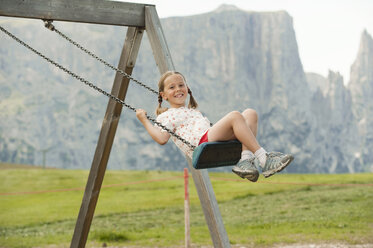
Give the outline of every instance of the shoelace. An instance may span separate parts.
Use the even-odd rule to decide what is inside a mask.
[[[282,157],[279,156],[283,155],[282,153],[278,152],[271,152],[270,154],[269,152],[266,163],[267,164],[269,165],[264,168],[267,169],[273,169],[274,167],[277,163]],[[267,160],[270,159],[269,161]]]
[[[256,168],[254,161],[255,161],[256,157],[251,157],[253,158],[247,159],[248,162],[241,163],[243,164],[240,166],[238,166],[242,169],[249,169]],[[244,161],[246,161],[245,159]]]

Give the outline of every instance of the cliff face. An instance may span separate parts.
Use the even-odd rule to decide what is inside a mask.
[[[373,129],[371,128],[373,125],[373,100],[372,102],[373,94],[373,39],[365,30],[362,35],[359,50],[356,59],[351,68],[351,75],[349,85],[353,103],[353,111],[355,118],[358,122],[358,132],[360,139],[361,152],[355,156],[360,159],[368,170],[373,168],[373,156],[371,152],[373,147]]]
[[[315,91],[312,100],[312,111],[315,118],[316,116],[316,129],[313,135],[318,138],[314,141],[317,147],[312,156],[320,158],[319,162],[321,166],[326,164],[330,166],[324,166],[327,172],[334,173],[361,171],[361,164],[359,160],[356,160],[355,155],[359,152],[358,137],[355,135],[357,131],[357,124],[352,113],[352,104],[350,92],[344,85],[342,76],[338,73],[330,71],[327,79],[325,79],[324,84]]]
[[[349,85],[349,88],[351,92],[354,103],[354,113],[358,120],[361,120],[368,115],[366,114],[371,110],[365,107],[371,104],[371,101],[366,100],[371,99],[373,91],[373,56],[373,41],[371,36],[365,31],[364,31],[361,37],[360,45],[357,57],[351,68],[351,73]]]
[[[223,6],[213,12],[195,16],[162,19],[162,24],[176,69],[185,75],[203,113],[214,123],[231,110],[257,109],[260,118],[258,140],[266,149],[292,153],[297,157],[287,172],[349,172],[369,170],[368,166],[363,168],[359,155],[361,141],[355,139],[358,128],[353,113],[361,111],[351,108],[355,103],[353,91],[344,87],[342,76],[331,71],[327,80],[317,75],[305,75],[300,59],[291,17],[285,12],[246,12],[231,6]],[[44,154],[48,165],[69,168],[75,167],[86,168],[90,166],[105,110],[107,99],[54,68],[2,35],[0,51],[0,161],[6,161],[42,164]],[[180,169],[187,163],[172,143],[162,147],[151,140],[132,112],[124,110],[117,132],[109,163],[109,168],[136,169]],[[21,37],[34,44],[47,54],[108,91],[114,78],[114,73],[75,49],[49,31],[44,30],[41,23],[33,21],[18,21],[14,23],[6,23],[7,27]],[[61,30],[113,64],[117,63],[125,35],[125,30],[115,27],[62,23],[55,23]],[[135,67],[134,76],[155,88],[159,77],[149,44],[145,35]],[[156,96],[146,92],[135,84],[131,84],[125,101],[137,107],[145,108],[152,114],[157,104]],[[367,74],[357,69],[361,80]],[[361,88],[357,83],[355,89]]]
[[[192,83],[198,82],[204,86],[197,88],[204,100],[214,101],[213,97],[208,96],[211,92],[211,87],[217,89],[213,92],[225,92],[228,99],[232,97],[238,99],[245,99],[247,104],[261,112],[267,112],[278,106],[285,108],[302,98],[298,93],[299,89],[307,86],[300,60],[291,18],[286,12],[266,13],[250,13],[239,10],[231,10],[223,11],[219,11],[188,18],[171,18],[164,20],[163,24],[170,46],[171,52],[175,53],[174,60],[177,67],[186,74]],[[233,101],[234,105],[226,107],[227,112],[238,105]],[[307,101],[301,101],[302,105],[307,105]],[[284,94],[287,98],[281,98]],[[271,104],[261,104],[267,102]]]

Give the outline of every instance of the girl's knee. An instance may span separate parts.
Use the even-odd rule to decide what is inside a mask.
[[[229,113],[228,116],[232,118],[241,118],[244,116],[238,111],[233,111]]]
[[[247,110],[243,111],[242,115],[243,115],[245,119],[257,122],[258,120],[258,116],[257,112],[253,109],[245,109]]]
[[[243,115],[238,111],[233,111],[229,113],[226,116],[228,120],[233,121],[245,121],[245,119]]]

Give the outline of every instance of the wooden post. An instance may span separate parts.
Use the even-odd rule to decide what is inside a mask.
[[[184,168],[184,197],[185,195],[184,200],[185,220],[185,247],[188,248],[190,247],[190,214],[189,191],[189,178],[188,169],[186,168]]]
[[[105,173],[110,153],[120,116],[121,115],[122,105],[110,99],[108,103],[107,109],[101,130],[90,172],[87,183],[78,218],[76,224],[73,237],[71,243],[71,248],[80,248],[85,247],[90,227],[98,198]],[[119,63],[118,68],[126,72],[127,74],[131,74],[135,63],[143,34],[143,30],[142,29],[130,27],[128,30]],[[123,100],[124,100],[127,91],[129,80],[121,75],[120,73],[116,73],[115,79],[112,89],[111,94]]]
[[[160,21],[154,6],[145,6],[145,26],[146,30],[150,43],[156,63],[161,74],[169,70],[175,70],[175,68],[171,56],[170,52],[168,48],[160,22]]]
[[[199,197],[214,246],[224,248],[230,247],[229,241],[222,219],[215,196],[208,174],[207,170],[196,170],[193,168],[191,159],[187,158],[188,163],[190,168]],[[156,10],[154,6],[145,6],[145,26],[147,33],[153,52],[153,54],[161,74],[169,70],[175,70],[171,57]]]
[[[186,157],[189,167],[192,173],[193,180],[195,184],[199,198],[205,217],[206,222],[208,226],[213,243],[215,248],[225,248],[230,247],[230,243],[224,225],[218,205],[208,173],[207,169],[196,170],[193,166],[190,158]]]

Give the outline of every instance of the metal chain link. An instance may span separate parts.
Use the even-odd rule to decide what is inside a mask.
[[[95,85],[91,83],[87,80],[73,72],[64,67],[43,54],[30,46],[21,40],[1,26],[0,25],[0,30],[2,31],[16,41],[33,52],[58,68],[62,70],[71,76],[77,79],[85,84],[90,87],[124,106],[133,111],[136,112],[136,108],[133,107],[126,103],[122,100],[115,96],[109,93]],[[196,147],[186,140],[178,135],[174,132],[155,120],[155,119],[146,114],[146,118],[159,126],[173,136],[181,141],[188,146],[189,146],[193,151]]]
[[[63,38],[80,49],[87,54],[96,59],[113,70],[121,74],[127,78],[131,80],[150,91],[151,92],[157,95],[160,93],[145,84],[134,78],[122,70],[112,65],[85,48],[70,38],[68,37],[60,31],[52,24],[53,20],[43,20],[44,22],[44,26],[48,29],[52,31],[54,31]]]
[[[155,90],[138,80],[134,78],[120,69],[115,67],[96,55],[92,52],[85,48],[83,46],[76,42],[60,31],[52,24],[53,20],[43,20],[44,22],[44,26],[48,29],[52,31],[54,31],[69,42],[77,47],[87,54],[96,59],[105,65],[119,73],[138,84],[148,90],[158,95],[159,95],[159,92]],[[210,126],[211,128],[214,124],[210,122]]]

